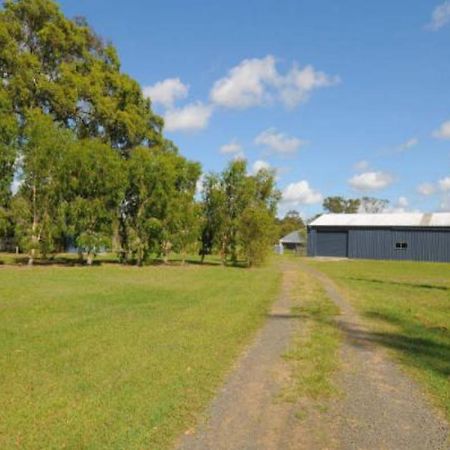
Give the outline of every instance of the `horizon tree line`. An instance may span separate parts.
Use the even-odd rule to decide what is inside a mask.
[[[152,111],[150,100],[144,97],[140,85],[121,70],[119,57],[112,44],[106,42],[91,29],[84,18],[67,19],[53,0],[5,0],[0,13],[0,234],[14,240],[28,256],[31,265],[38,255],[45,257],[67,246],[68,239],[78,249],[80,259],[91,265],[100,248],[110,248],[118,252],[121,261],[142,265],[153,255],[166,261],[172,251],[185,256],[198,249],[202,257],[212,252],[219,253],[223,262],[245,258],[249,265],[262,263],[276,232],[274,225],[279,194],[272,171],[262,170],[253,176],[247,173],[246,161],[233,161],[221,174],[206,174],[200,201],[196,200],[196,186],[201,175],[201,165],[183,158],[175,144],[163,136],[164,120]],[[12,193],[11,186],[14,180],[20,184],[16,193]]]

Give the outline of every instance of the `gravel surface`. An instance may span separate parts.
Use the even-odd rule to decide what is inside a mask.
[[[371,334],[361,323],[360,319],[346,299],[342,297],[331,280],[323,274],[303,264],[302,269],[319,278],[324,286],[328,295],[340,308],[341,312],[339,323],[344,333],[345,340],[342,351],[343,369],[338,376],[338,382],[345,395],[331,407],[330,413],[339,433],[339,447],[345,449],[363,449],[418,450],[450,449],[448,424],[437,410],[432,407],[420,386],[409,378],[386,354],[384,350],[372,342]]]
[[[414,450],[450,449],[448,424],[428,402],[420,387],[406,376],[386,355],[383,350],[370,341],[370,334],[363,326],[348,302],[339,294],[334,285],[326,276],[304,264],[289,264],[284,267],[283,287],[280,297],[274,305],[266,323],[251,345],[240,358],[218,395],[208,410],[206,420],[195,430],[188,430],[178,441],[177,448],[181,450],[243,450],[296,449],[317,450],[321,449]],[[336,382],[343,394],[328,402],[327,408],[314,408],[314,402],[289,403],[280,399],[279,394],[289,382],[290,370],[282,356],[287,350],[294,335],[301,327],[301,320],[291,315],[291,302],[288,294],[297,270],[303,270],[320,279],[331,299],[337,303],[341,310],[339,322],[345,337],[342,349],[343,368],[336,377]],[[296,414],[308,406],[308,416],[300,420]]]

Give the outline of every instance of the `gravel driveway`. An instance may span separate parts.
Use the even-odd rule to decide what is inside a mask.
[[[218,395],[211,405],[204,422],[195,430],[189,430],[179,440],[177,448],[181,450],[241,450],[298,449],[317,450],[321,449],[420,450],[450,449],[448,424],[428,402],[420,387],[406,376],[386,355],[383,350],[370,341],[370,336],[349,304],[338,292],[331,280],[321,273],[304,264],[291,264],[284,266],[283,288],[279,298],[274,305],[266,323],[251,345],[240,358]],[[298,270],[303,270],[320,279],[332,300],[337,303],[341,310],[339,322],[345,337],[342,349],[343,368],[336,377],[336,382],[343,394],[330,401],[325,411],[313,410],[304,421],[295,416],[300,405],[280,400],[278,395],[289,380],[290,370],[282,355],[287,349],[295,332],[301,325],[301,319],[292,316],[289,292]]]

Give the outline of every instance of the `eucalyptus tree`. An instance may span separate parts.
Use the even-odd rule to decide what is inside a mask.
[[[70,147],[64,158],[64,167],[61,173],[61,183],[64,199],[66,233],[73,238],[81,259],[84,252],[87,257],[87,264],[91,265],[96,254],[103,248],[109,249],[112,245],[112,238],[118,222],[118,208],[123,200],[126,180],[124,169],[124,162],[112,148],[93,138],[79,141]]]
[[[16,233],[22,248],[29,253],[29,265],[33,264],[37,251],[44,255],[54,250],[56,241],[62,234],[64,227],[63,209],[64,201],[64,191],[61,184],[62,174],[64,167],[64,159],[70,148],[75,144],[73,136],[70,132],[54,124],[51,117],[45,115],[38,110],[33,110],[27,116],[26,125],[23,132],[22,154],[20,160],[19,172],[21,176],[21,184],[18,192],[13,201],[13,213],[16,224]]]
[[[280,195],[275,186],[274,172],[267,170],[262,170],[254,175],[248,175],[246,162],[241,160],[231,161],[228,166],[220,175],[214,174],[205,175],[202,192],[203,225],[201,236],[201,257],[216,250],[220,254],[223,265],[229,257],[232,262],[236,263],[241,253],[250,265],[262,262],[274,237],[274,225],[277,205]]]
[[[16,156],[17,140],[17,122],[13,114],[11,103],[4,88],[0,86],[0,238],[8,232],[11,224],[9,210],[11,198],[11,186],[14,175],[14,168]]]
[[[0,75],[3,86],[11,102],[19,123],[23,123],[28,109],[37,107],[66,127],[74,130],[79,137],[98,137],[126,155],[131,147],[142,144],[151,145],[161,142],[162,119],[152,112],[149,100],[144,97],[138,83],[120,70],[120,62],[116,51],[112,44],[104,42],[89,26],[83,17],[72,20],[65,17],[56,3],[51,0],[6,0],[0,13]]]
[[[133,150],[127,164],[128,168],[127,201],[124,212],[129,239],[124,252],[136,260],[140,266],[153,253],[160,255],[166,260],[172,250],[178,250],[185,251],[189,244],[197,239],[194,235],[196,214],[194,203],[195,186],[200,174],[200,168],[198,164],[190,162],[178,154],[178,152],[171,146],[148,149],[140,147]]]

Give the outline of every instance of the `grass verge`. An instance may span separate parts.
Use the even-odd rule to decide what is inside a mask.
[[[445,411],[446,417],[450,420],[450,264],[397,261],[320,261],[308,260],[309,264],[324,272],[334,280],[366,321],[369,329],[366,339],[388,348],[411,374],[425,386],[437,405]]]
[[[233,361],[258,327],[263,323],[268,307],[278,291],[280,273],[273,267],[254,269],[222,268],[213,266],[157,267],[136,268],[117,265],[105,265],[94,267],[0,267],[0,449],[19,448],[48,449],[64,448],[107,449],[168,448],[179,433],[194,425],[199,414],[208,403]]]
[[[291,401],[296,401],[300,399],[312,399],[316,400],[328,398],[338,392],[332,380],[332,376],[339,366],[339,350],[341,342],[341,333],[334,318],[339,314],[339,309],[327,296],[319,281],[312,276],[299,271],[292,290],[294,301],[298,306],[293,307],[292,315],[300,317],[299,329],[289,350],[284,356],[291,366],[292,372],[291,385],[284,391],[284,398]]]

